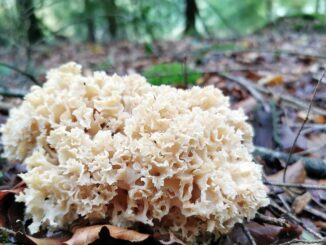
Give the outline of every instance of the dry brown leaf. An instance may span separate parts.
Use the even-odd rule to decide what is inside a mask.
[[[322,115],[319,115],[311,113],[310,115],[309,113],[308,120],[310,120],[314,122],[314,123],[321,124],[325,124],[326,122],[326,117]],[[299,111],[297,114],[298,119],[302,120],[303,122],[307,116],[307,111]]]
[[[276,86],[282,84],[284,81],[284,79],[282,75],[269,75],[271,76],[267,76],[263,78],[258,81],[258,84],[263,85],[272,86]]]
[[[297,161],[297,162],[289,166],[287,170],[286,177],[286,182],[293,183],[305,183],[306,173],[303,162],[301,161]],[[281,182],[283,181],[283,177],[284,169],[272,175],[267,176],[267,180],[271,181],[272,182]]]
[[[301,213],[301,212],[310,201],[312,198],[311,194],[308,192],[307,192],[302,195],[296,197],[292,205],[292,208],[295,214],[297,214]]]
[[[0,201],[6,196],[11,193],[14,194],[16,194],[22,191],[25,187],[25,184],[22,180],[21,182],[14,186],[12,189],[8,190],[0,190]]]
[[[145,240],[151,235],[140,233],[135,231],[122,228],[110,225],[93,225],[95,226],[91,226],[79,228],[76,229],[72,237],[67,241],[63,244],[70,245],[86,245],[95,241],[99,238],[99,234],[102,229],[107,229],[109,232],[111,237],[115,238],[116,239],[126,240],[132,242],[140,242]]]
[[[11,212],[12,208],[14,204],[14,194],[16,194],[22,191],[25,187],[25,183],[21,181],[11,189],[1,190],[0,191],[0,227],[4,227],[9,224],[11,220],[15,220],[15,216],[16,218],[22,214],[21,210],[14,210],[14,212]],[[16,226],[16,222],[14,222],[14,224],[10,224],[12,230]]]
[[[257,103],[256,99],[255,99],[251,96],[249,96],[249,97],[233,105],[233,108],[236,109],[242,108],[246,114],[249,114],[249,112],[252,112],[257,105]]]
[[[314,115],[313,119],[315,123],[320,124],[325,124],[326,122],[326,117],[321,115]]]
[[[315,221],[314,223],[318,228],[322,230],[326,230],[326,222],[318,220],[319,221]]]
[[[246,226],[254,238],[257,244],[260,245],[267,244],[271,244],[277,241],[279,232],[282,230],[282,227],[266,224],[262,225],[257,223],[250,222],[252,223],[247,224]]]
[[[68,239],[68,237],[64,236],[56,238],[36,238],[25,234],[21,232],[18,232],[16,235],[17,242],[18,242],[21,244],[41,245],[59,245],[63,243],[64,241]]]

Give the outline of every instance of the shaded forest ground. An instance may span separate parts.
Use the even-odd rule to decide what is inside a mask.
[[[21,101],[20,97],[24,95],[33,83],[41,83],[45,81],[45,71],[71,60],[77,61],[86,67],[86,73],[92,70],[104,70],[111,74],[115,73],[122,74],[136,72],[144,74],[154,83],[168,83],[185,88],[194,83],[201,86],[213,85],[222,89],[225,94],[230,96],[233,109],[241,107],[246,111],[255,130],[254,142],[256,146],[254,154],[257,162],[264,166],[264,180],[270,189],[271,204],[257,215],[255,219],[244,226],[236,226],[231,234],[221,238],[217,244],[231,244],[235,243],[246,244],[269,244],[276,243],[297,244],[296,239],[322,243],[322,239],[326,236],[326,164],[324,160],[326,155],[326,77],[318,83],[326,66],[326,36],[323,30],[316,31],[313,27],[316,23],[295,19],[284,19],[275,26],[269,26],[250,36],[231,40],[201,40],[189,38],[180,41],[139,44],[122,41],[105,44],[78,44],[63,42],[50,46],[41,45],[33,47],[28,64],[18,62],[26,54],[24,50],[3,52],[0,58],[2,62],[13,67],[1,67],[0,90],[2,94],[0,105],[1,122],[5,121],[9,109]],[[14,175],[21,169],[10,169],[3,163],[1,175],[2,189],[10,188],[15,184]],[[2,209],[1,218],[7,222],[13,214]],[[312,97],[313,101],[307,121],[306,118]],[[284,182],[284,170],[287,164],[292,164],[288,167]],[[28,73],[24,72],[27,64],[30,68]],[[316,96],[312,96],[318,82]],[[168,64],[166,67],[156,64]],[[18,226],[11,226],[12,231]],[[291,149],[294,153],[289,156]]]

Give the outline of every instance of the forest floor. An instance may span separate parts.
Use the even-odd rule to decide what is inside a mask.
[[[263,165],[264,173],[264,182],[268,186],[271,203],[268,207],[261,209],[253,221],[248,222],[243,226],[238,224],[231,233],[221,238],[216,244],[300,244],[318,244],[326,243],[326,229],[326,161],[326,118],[326,76],[321,80],[322,74],[326,67],[326,34],[312,31],[298,32],[289,31],[286,24],[278,28],[267,28],[251,36],[230,40],[202,40],[187,38],[180,41],[158,42],[147,44],[138,44],[122,41],[105,44],[79,44],[63,42],[48,46],[43,45],[35,46],[29,60],[31,74],[21,72],[26,68],[18,61],[22,52],[9,52],[1,55],[2,62],[14,65],[16,71],[1,67],[0,90],[2,94],[0,105],[1,116],[0,122],[5,122],[9,109],[20,103],[22,95],[26,93],[31,85],[36,82],[45,82],[45,71],[72,60],[82,64],[86,69],[86,73],[92,70],[105,70],[110,74],[114,73],[123,74],[136,72],[154,77],[158,83],[170,82],[184,88],[189,87],[191,82],[201,86],[213,85],[221,89],[230,99],[233,108],[243,107],[255,131],[254,141],[256,148],[254,155],[257,162]],[[21,228],[21,224],[11,222],[22,214],[23,206],[13,203],[13,194],[21,190],[21,186],[14,187],[17,183],[16,174],[23,169],[20,165],[14,168],[2,163],[0,202],[0,226],[5,226],[8,230],[2,229],[2,238],[6,235],[10,242],[21,239],[28,240],[24,235],[10,237]],[[173,69],[166,69],[156,64],[172,64]],[[29,243],[44,244],[39,241],[29,239]],[[148,68],[156,67],[149,72]]]

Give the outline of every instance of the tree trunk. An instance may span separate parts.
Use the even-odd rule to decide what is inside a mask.
[[[115,0],[107,0],[106,3],[107,14],[107,18],[108,30],[112,39],[116,38],[117,34],[117,19],[116,21],[117,8]]]
[[[267,18],[269,22],[272,22],[273,18],[273,3],[272,1],[274,0],[267,0],[266,5]]]
[[[87,28],[87,39],[88,41],[93,43],[96,41],[95,32],[95,28],[93,16],[93,7],[91,1],[92,0],[85,0],[84,2],[85,12],[87,16],[86,24]]]
[[[315,14],[318,14],[319,13],[320,5],[320,0],[316,0],[315,10]]]
[[[198,8],[195,0],[185,0],[185,6],[186,4],[185,13],[186,25],[185,29],[185,33],[188,34],[192,34],[196,33],[196,28],[195,26],[196,18],[198,14]]]
[[[28,42],[31,44],[36,42],[40,40],[43,36],[43,34],[39,26],[39,23],[37,18],[35,14],[35,12],[33,0],[16,0],[16,4],[18,12],[20,16],[21,25],[26,27],[26,31]]]

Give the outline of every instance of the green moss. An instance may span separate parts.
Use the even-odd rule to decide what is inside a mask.
[[[185,73],[184,65],[180,63],[170,63],[168,64],[159,64],[151,66],[147,68],[143,71],[144,76],[148,79],[149,83],[156,85],[166,84],[167,85],[177,85],[192,84],[196,84],[196,81],[201,77],[200,73],[192,69],[188,68],[186,74]]]

